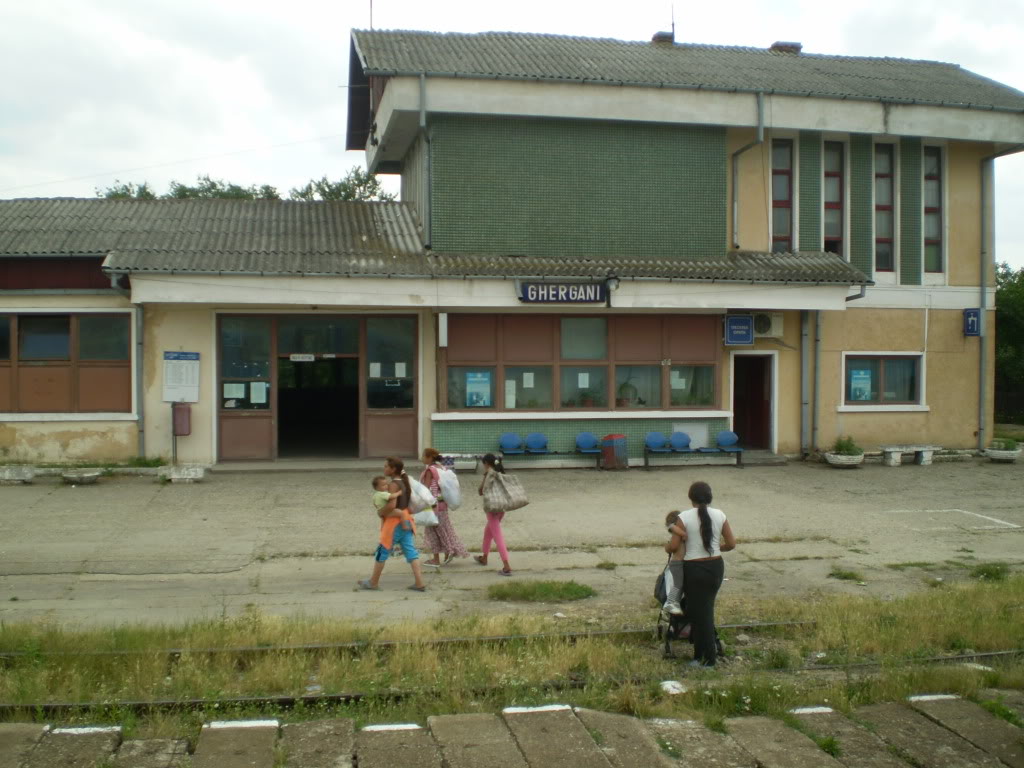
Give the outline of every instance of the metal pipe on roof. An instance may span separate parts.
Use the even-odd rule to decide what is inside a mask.
[[[426,158],[426,193],[424,203],[424,228],[425,240],[424,247],[429,250],[432,248],[432,155],[430,138],[427,126],[426,97],[426,73],[421,71],[419,79],[420,87],[419,91],[420,105],[419,112],[420,116],[419,121],[420,134],[423,139]]]
[[[761,90],[756,93],[757,119],[757,130],[756,139],[734,152],[731,157],[732,183],[731,195],[732,199],[732,242],[734,248],[739,249],[739,185],[738,160],[739,156],[748,150],[763,143],[764,139],[764,94]]]

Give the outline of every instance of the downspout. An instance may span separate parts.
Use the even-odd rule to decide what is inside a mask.
[[[810,375],[809,312],[802,309],[800,313],[801,323],[801,340],[800,344],[801,364],[801,379],[800,383],[801,407],[800,423],[801,427],[801,455],[803,459],[807,458],[810,452],[809,446],[810,442],[810,404],[809,399]]]
[[[981,234],[979,266],[979,353],[978,439],[977,446],[979,451],[984,450],[987,443],[986,435],[987,353],[987,289],[988,267],[990,259],[994,269],[994,252],[989,241],[990,228],[994,224],[992,212],[988,211],[994,199],[994,172],[993,161],[997,158],[1024,150],[1024,144],[1019,144],[980,159],[980,224]]]
[[[419,99],[419,128],[420,134],[423,139],[426,156],[426,192],[424,204],[424,223],[425,249],[432,250],[432,151],[429,133],[427,129],[426,108],[426,73],[422,71],[419,75],[420,88]]]
[[[133,304],[135,311],[135,392],[137,414],[137,453],[139,458],[146,458],[143,384],[144,334],[144,308],[142,304]]]
[[[732,153],[732,244],[734,249],[739,249],[739,224],[738,157],[748,150],[764,142],[764,91],[757,91],[757,136],[755,141],[751,142]]]
[[[819,408],[820,372],[821,328],[821,315],[820,310],[815,310],[815,321],[813,345],[814,350],[813,388],[811,414],[812,426],[811,451],[817,450],[818,444],[818,428],[819,424],[818,415]]]

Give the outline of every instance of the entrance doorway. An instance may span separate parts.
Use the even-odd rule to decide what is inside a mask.
[[[748,449],[773,450],[772,432],[772,410],[773,404],[772,377],[773,355],[745,354],[733,354],[733,430],[739,437],[741,446]]]
[[[335,457],[355,457],[359,455],[359,389],[358,385],[359,363],[358,358],[315,359],[311,361],[296,361],[284,358],[278,360],[278,456],[282,458]]]

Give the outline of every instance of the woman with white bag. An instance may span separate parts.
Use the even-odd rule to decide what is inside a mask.
[[[512,478],[506,475],[501,459],[489,453],[481,458],[484,468],[484,475],[478,492],[484,499],[484,508],[487,521],[484,530],[482,555],[475,556],[476,562],[486,566],[492,542],[496,545],[504,567],[497,573],[509,577],[512,573],[507,549],[500,524],[506,511],[523,506],[527,503],[520,485],[516,481],[521,497],[516,496],[510,499],[507,487]]]
[[[404,470],[404,463],[396,457],[390,457],[385,460],[384,474],[390,481],[387,491],[400,493],[395,502],[395,507],[401,514],[397,516],[386,516],[381,519],[380,538],[375,554],[371,578],[358,581],[359,588],[365,590],[378,590],[380,579],[387,561],[396,545],[400,545],[404,556],[411,568],[415,581],[408,589],[420,592],[427,591],[423,581],[418,552],[414,544],[415,526],[410,510],[412,505],[413,485]]]
[[[454,504],[449,504],[447,496],[442,490],[442,473],[452,472],[441,464],[441,454],[433,448],[425,448],[422,459],[425,467],[420,480],[438,500],[434,509],[439,524],[425,528],[424,535],[427,548],[433,552],[432,558],[424,561],[423,565],[433,567],[441,566],[440,555],[445,554],[444,564],[448,564],[454,557],[468,557],[469,553],[454,530],[449,514],[449,509],[458,505],[459,499],[454,500]]]

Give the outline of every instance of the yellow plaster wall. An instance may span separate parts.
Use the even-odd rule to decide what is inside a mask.
[[[948,264],[948,285],[977,286],[979,282],[979,263],[981,243],[981,172],[980,159],[994,151],[990,143],[965,142],[949,142],[947,149],[947,188],[948,244],[947,252]],[[994,275],[991,267],[988,271],[988,284],[993,284]]]
[[[738,157],[739,184],[739,247],[743,250],[769,250],[768,233],[768,194],[770,175],[770,142],[766,139],[763,143],[751,148]],[[734,247],[732,240],[733,209],[732,204],[732,153],[756,139],[756,128],[730,128],[727,133],[727,182],[728,228],[726,237],[730,248]]]
[[[33,294],[5,294],[0,299],[0,312],[15,312],[23,310],[44,310],[48,309],[68,311],[72,312],[81,309],[120,309],[131,308],[132,304],[126,296],[118,294],[100,294],[96,295],[82,294],[53,295]]]
[[[822,312],[822,334],[817,448],[828,448],[839,435],[849,435],[866,450],[876,450],[879,445],[912,442],[927,442],[949,448],[975,448],[977,443],[979,339],[963,337],[962,312],[958,310],[850,309],[843,312]],[[865,351],[925,351],[925,402],[930,409],[925,412],[840,412],[836,410],[843,400],[842,353]],[[990,430],[993,416],[994,336],[987,337],[989,347],[986,405],[986,422]]]
[[[430,311],[424,311],[419,314],[419,344],[422,351],[421,368],[418,373],[421,383],[421,397],[418,403],[420,423],[420,431],[422,443],[419,447],[420,452],[433,444],[431,415],[435,412],[438,400],[437,388],[438,384],[437,343],[437,316]]]
[[[0,461],[54,462],[84,461],[101,463],[106,462],[124,462],[137,454],[137,431],[135,421],[61,421],[56,422],[0,422]]]

